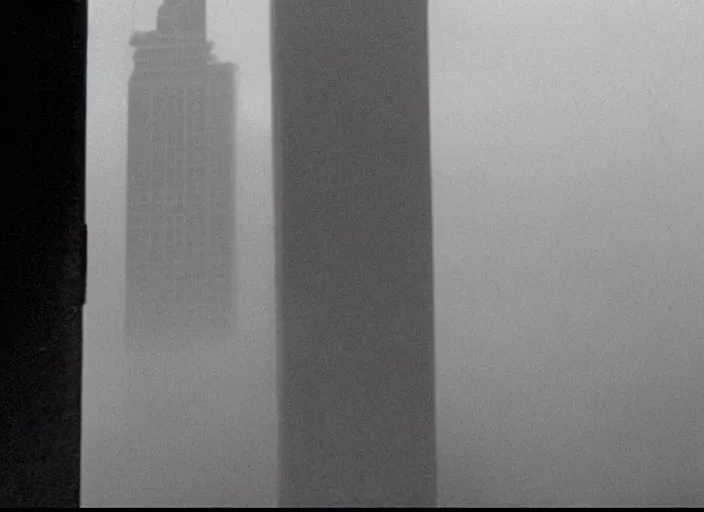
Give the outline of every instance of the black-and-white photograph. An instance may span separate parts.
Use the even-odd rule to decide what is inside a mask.
[[[89,0],[87,8],[85,135],[86,286],[82,322],[80,428],[80,507],[704,507],[704,2],[687,0]],[[38,462],[11,487],[31,496]]]

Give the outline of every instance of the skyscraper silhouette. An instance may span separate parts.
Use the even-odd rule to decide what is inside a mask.
[[[234,135],[234,64],[219,63],[211,53],[212,43],[206,39],[206,0],[166,0],[159,8],[156,31],[132,34],[131,44],[135,47],[135,66],[129,82],[126,293],[125,338],[132,348],[166,347],[174,348],[194,340],[229,339],[232,327],[232,230],[234,225],[232,179]]]

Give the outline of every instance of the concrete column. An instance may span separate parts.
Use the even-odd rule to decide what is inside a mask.
[[[14,20],[12,37],[7,38],[7,75],[12,77],[13,92],[12,103],[23,108],[8,108],[9,135],[17,135],[17,140],[5,140],[5,171],[16,179],[10,194],[20,207],[9,206],[4,228],[5,254],[2,288],[3,302],[3,338],[0,350],[0,508],[78,508],[80,499],[82,339],[82,308],[85,301],[86,254],[85,199],[85,130],[87,15],[87,2],[23,2],[16,4],[10,17]],[[20,57],[27,44],[38,45],[29,60]],[[48,25],[52,27],[49,45],[46,38]]]
[[[280,409],[280,506],[435,506],[436,490],[431,200],[428,77],[427,0],[273,0],[272,7],[273,90],[279,379]]]

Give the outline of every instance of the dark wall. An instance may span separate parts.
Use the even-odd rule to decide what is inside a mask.
[[[5,234],[8,254],[4,295],[6,302],[4,318],[9,327],[4,341],[0,382],[3,410],[1,451],[0,506],[28,506],[75,507],[79,506],[81,403],[81,316],[85,286],[84,170],[85,78],[87,2],[19,2],[8,4],[5,17],[14,21],[5,42],[10,68],[13,96],[6,104],[11,140],[4,139],[5,171],[10,215]]]
[[[281,505],[333,506],[338,505],[433,505],[435,501],[434,363],[427,25],[426,1],[390,0],[358,0],[347,2],[287,0],[272,2],[274,141],[279,347]]]

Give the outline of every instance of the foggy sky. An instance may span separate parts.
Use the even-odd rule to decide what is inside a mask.
[[[699,1],[533,0],[430,0],[430,50],[434,217],[439,505],[704,503],[704,35],[704,7]],[[219,59],[237,63],[236,239],[239,327],[229,353],[194,352],[189,359],[158,363],[150,380],[137,382],[121,342],[124,288],[127,81],[132,67],[129,31],[153,29],[158,1],[94,0],[90,1],[87,160],[87,217],[90,230],[88,300],[85,310],[83,472],[82,506],[128,504],[274,505],[276,458],[273,254],[270,135],[269,8],[262,0],[209,0],[208,30]],[[134,393],[164,397],[155,422],[135,405]]]

